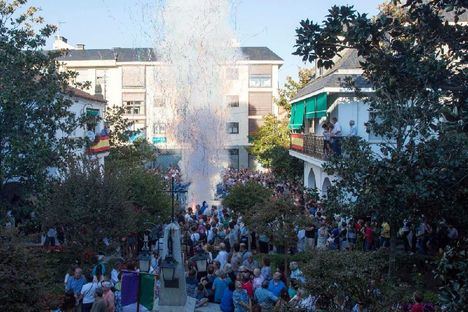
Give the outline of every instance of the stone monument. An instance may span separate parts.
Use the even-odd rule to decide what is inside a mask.
[[[175,222],[169,224],[165,227],[161,255],[161,268],[159,301],[155,311],[166,312],[194,312],[196,300],[190,297],[187,297],[184,264],[181,247],[181,237],[179,225]]]

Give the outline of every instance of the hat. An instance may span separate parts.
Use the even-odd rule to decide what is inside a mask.
[[[112,283],[109,281],[103,281],[102,283],[101,281],[101,286],[104,288],[110,288],[112,287]]]

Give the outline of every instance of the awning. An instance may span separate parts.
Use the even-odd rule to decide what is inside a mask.
[[[303,127],[304,123],[304,101],[303,101],[296,103],[292,104],[291,111],[291,115],[290,119],[289,128],[293,130],[297,130]]]
[[[306,104],[306,118],[308,119],[319,118],[326,116],[327,112],[327,93],[321,93],[305,100]]]

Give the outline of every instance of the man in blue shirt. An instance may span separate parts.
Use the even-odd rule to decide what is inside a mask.
[[[276,272],[275,274],[274,272],[273,278],[269,283],[268,290],[273,293],[274,296],[279,297],[283,288],[286,289],[286,288],[285,284],[281,280],[281,274],[280,272]]]
[[[78,267],[79,268],[75,268],[74,275],[67,280],[66,289],[66,291],[71,291],[75,294],[75,298],[79,298],[82,287],[86,282],[86,280],[82,274],[82,269]]]
[[[260,306],[261,306],[262,310],[269,311],[271,310],[278,300],[279,298],[272,293],[272,292],[268,290],[269,286],[269,282],[267,281],[263,281],[262,285],[263,286],[256,289],[254,295],[256,300]]]

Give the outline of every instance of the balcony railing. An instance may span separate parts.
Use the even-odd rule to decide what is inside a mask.
[[[311,134],[291,134],[290,149],[294,150],[313,157],[324,160],[326,158],[324,152],[324,143],[323,136],[318,136]]]

